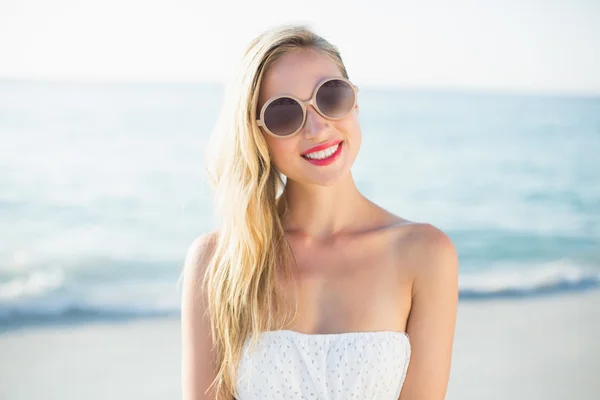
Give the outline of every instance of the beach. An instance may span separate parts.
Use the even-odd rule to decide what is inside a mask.
[[[546,399],[592,400],[600,398],[600,297],[599,290],[585,293],[565,294],[552,297],[480,302],[464,302],[459,305],[451,378],[447,398],[449,400],[484,399],[488,400],[499,399],[523,400]]]
[[[460,301],[450,383],[447,400],[494,399],[528,400],[537,399],[562,399],[592,400],[600,397],[600,317],[600,290],[514,300]],[[75,324],[7,330],[0,337],[0,398],[4,400],[58,399],[62,400],[79,399],[91,400],[102,399],[180,399],[180,324],[178,318],[153,318],[116,322]]]

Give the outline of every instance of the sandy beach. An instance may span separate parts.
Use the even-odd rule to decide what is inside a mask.
[[[555,296],[513,300],[460,302],[451,376],[447,400],[501,399],[522,400],[543,399],[566,399],[591,400],[600,398],[600,290],[583,293],[567,293]],[[9,330],[0,335],[0,398],[4,400],[135,399],[181,399],[179,383],[180,371],[180,331],[178,318],[163,318],[111,323],[95,323]]]
[[[459,308],[451,376],[447,400],[483,399],[490,400],[496,399],[527,400],[539,399],[588,400],[600,398],[600,291],[594,291],[589,293],[563,294],[553,297],[481,302],[461,302]]]

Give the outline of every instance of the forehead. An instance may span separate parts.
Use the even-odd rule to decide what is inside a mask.
[[[310,98],[317,84],[324,79],[330,77],[342,77],[342,73],[337,65],[331,57],[317,50],[311,49],[299,49],[285,55],[280,58],[270,66],[263,76],[259,96],[259,109],[270,98],[277,95],[290,94],[304,100]]]

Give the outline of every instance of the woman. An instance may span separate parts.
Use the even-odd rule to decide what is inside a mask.
[[[337,48],[303,26],[284,26],[267,31],[251,42],[230,85],[208,156],[208,172],[215,190],[220,223],[218,231],[200,236],[189,248],[185,261],[182,300],[182,387],[185,400],[214,399],[362,399],[443,400],[449,377],[457,304],[457,257],[454,246],[445,234],[430,224],[410,222],[377,206],[358,191],[350,169],[359,151],[362,134],[358,119],[357,88],[351,83]]]

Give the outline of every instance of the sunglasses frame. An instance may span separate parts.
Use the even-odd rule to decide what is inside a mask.
[[[259,127],[261,127],[270,135],[279,138],[288,138],[297,134],[304,126],[306,122],[307,113],[306,109],[309,104],[323,117],[329,120],[340,120],[347,116],[357,104],[357,100],[359,88],[347,79],[343,77],[329,77],[318,83],[314,90],[310,99],[305,101],[304,101],[293,95],[285,94],[274,96],[266,102],[261,109],[260,115],[259,119],[256,120]],[[301,106],[303,114],[302,122],[297,130],[287,135],[277,135],[269,130],[264,121],[264,114],[268,106],[273,102],[282,98],[289,98],[294,100]],[[324,114],[319,108],[316,101],[316,96],[320,88],[325,84],[334,80],[340,80],[346,82],[352,89],[354,93],[354,102],[346,114],[336,118],[332,118]]]

